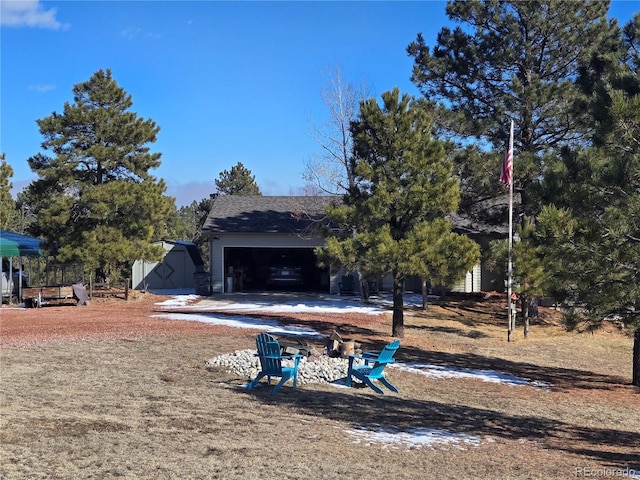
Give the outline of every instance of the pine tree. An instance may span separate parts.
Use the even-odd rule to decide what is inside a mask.
[[[98,70],[89,80],[73,86],[73,103],[65,102],[63,113],[56,113],[36,121],[44,138],[42,145],[51,155],[40,153],[27,160],[31,168],[39,177],[27,187],[23,200],[37,216],[37,224],[31,227],[32,232],[46,237],[49,250],[60,262],[81,262],[88,268],[95,268],[101,278],[107,281],[112,273],[119,274],[121,269],[128,269],[136,258],[157,259],[161,252],[150,243],[161,238],[167,217],[172,208],[172,199],[163,195],[166,189],[163,180],[156,180],[149,172],[160,165],[160,153],[151,153],[148,144],[155,142],[159,127],[151,120],[145,120],[129,110],[133,103],[131,97],[113,78],[110,70]]]
[[[14,220],[16,216],[16,206],[11,193],[12,185],[11,180],[13,173],[13,168],[6,162],[6,154],[2,153],[0,156],[0,229],[6,230],[13,226]]]
[[[444,217],[456,209],[459,193],[457,180],[453,173],[453,164],[446,156],[442,143],[432,138],[433,121],[418,102],[396,90],[382,94],[382,107],[373,99],[361,102],[358,120],[350,124],[354,143],[351,169],[354,173],[354,183],[345,197],[345,204],[328,209],[329,218],[342,227],[340,235],[328,237],[325,246],[317,252],[325,264],[334,261],[352,271],[358,270],[366,276],[391,274],[393,279],[393,319],[392,334],[397,337],[404,337],[403,299],[404,281],[407,275],[417,274],[434,278],[460,278],[479,258],[479,247],[471,241],[451,233],[451,225]],[[452,260],[447,257],[446,251],[454,252]]]
[[[601,52],[593,56],[585,67],[580,83],[591,96],[588,103],[595,127],[592,147],[565,151],[561,160],[549,166],[544,177],[545,194],[552,204],[544,208],[539,217],[538,234],[547,259],[563,259],[562,263],[548,261],[546,267],[551,273],[555,283],[554,296],[571,310],[566,320],[569,329],[579,326],[597,327],[604,319],[614,319],[622,322],[634,333],[633,384],[640,386],[640,245],[640,53],[640,13],[624,28],[621,39],[622,48],[617,50],[617,61],[613,60],[612,51]]]
[[[222,195],[242,195],[246,196],[253,195],[261,195],[260,189],[255,181],[255,176],[239,161],[237,165],[233,166],[230,171],[226,170],[220,172],[219,177],[215,182],[217,189],[217,194]]]
[[[533,188],[541,176],[549,156],[564,146],[583,142],[591,127],[578,107],[584,96],[575,83],[583,62],[617,35],[617,27],[606,19],[609,1],[585,1],[571,4],[571,9],[564,0],[518,1],[475,0],[455,0],[448,3],[446,8],[449,18],[463,25],[452,30],[445,27],[439,33],[436,45],[430,50],[420,33],[408,47],[408,52],[415,60],[412,79],[426,99],[439,105],[437,128],[439,132],[464,145],[475,144],[459,151],[457,158],[459,171],[463,174],[462,209],[469,210],[483,200],[503,194],[496,180],[502,153],[487,155],[485,151],[502,152],[506,150],[509,117],[515,121],[515,139],[516,165],[515,186],[525,213],[532,216],[538,208]]]

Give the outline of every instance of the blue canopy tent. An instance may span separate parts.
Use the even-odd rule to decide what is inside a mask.
[[[41,240],[33,237],[28,236],[5,230],[0,230],[0,257],[11,257],[34,256],[41,256],[43,253],[41,249]]]
[[[0,289],[2,296],[11,296],[13,289],[14,268],[13,267],[12,258],[17,257],[38,257],[43,255],[41,247],[41,240],[36,238],[5,230],[0,230],[0,263],[2,266],[1,285]],[[22,275],[20,275],[19,289],[22,289]],[[5,262],[6,257],[9,261]]]

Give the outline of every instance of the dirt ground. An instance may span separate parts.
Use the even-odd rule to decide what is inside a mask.
[[[305,384],[294,390],[287,385],[275,396],[266,387],[248,391],[243,387],[247,380],[227,371],[205,369],[208,358],[255,346],[256,331],[201,323],[153,318],[165,297],[139,293],[135,298],[94,300],[89,305],[0,310],[0,478],[152,478],[157,479],[260,478],[440,478],[473,479],[575,478],[593,476],[640,476],[640,390],[630,385],[632,339],[613,328],[591,334],[566,333],[558,324],[558,314],[545,308],[527,340],[518,337],[507,343],[501,303],[493,300],[451,299],[429,307],[427,312],[408,309],[398,360],[504,372],[552,385],[549,389],[486,383],[472,379],[437,379],[394,369],[388,374],[401,393],[381,396],[366,389],[347,389],[325,384]],[[346,338],[354,338],[375,350],[391,339],[391,315],[319,314],[269,314],[281,323],[309,326],[327,335],[335,328]],[[477,444],[436,444],[430,447],[405,446],[373,439],[362,440],[352,432],[390,430],[444,432],[477,437]]]

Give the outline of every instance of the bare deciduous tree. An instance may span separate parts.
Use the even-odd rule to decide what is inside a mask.
[[[322,126],[318,126],[315,122],[311,122],[311,136],[320,147],[320,151],[306,161],[303,177],[306,183],[305,193],[309,195],[327,194],[336,195],[346,193],[353,184],[353,175],[350,169],[349,159],[352,149],[352,141],[349,129],[359,110],[359,101],[370,96],[365,81],[355,85],[343,78],[340,66],[329,67],[324,71],[323,76],[327,82],[321,93],[323,102],[328,108],[329,116]]]

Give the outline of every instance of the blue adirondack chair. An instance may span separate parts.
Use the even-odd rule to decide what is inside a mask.
[[[282,355],[280,346],[277,340],[267,333],[260,333],[256,339],[257,353],[261,366],[261,370],[256,377],[247,386],[248,390],[254,388],[263,377],[267,376],[267,383],[271,386],[271,377],[281,377],[281,381],[276,385],[272,392],[277,392],[287,380],[293,379],[293,388],[296,389],[298,366],[302,355]],[[293,359],[293,367],[286,367],[281,364],[283,359]]]
[[[352,382],[351,383],[352,376],[359,380],[380,394],[384,394],[383,390],[373,382],[375,379],[392,391],[398,393],[398,389],[385,378],[384,371],[386,365],[394,362],[393,356],[398,349],[400,344],[400,340],[395,340],[384,347],[379,354],[366,352],[361,355],[349,355],[349,361],[346,385],[351,388]],[[354,361],[359,358],[364,360],[364,365],[355,365]]]

